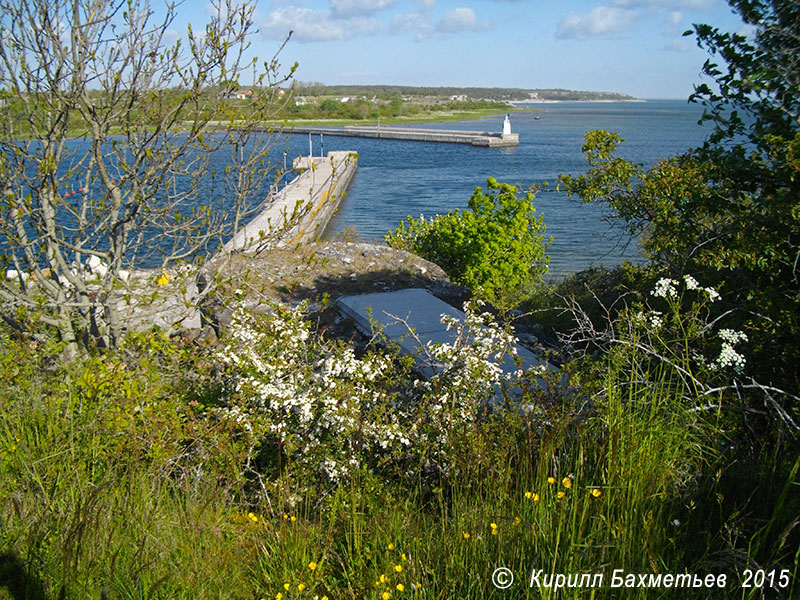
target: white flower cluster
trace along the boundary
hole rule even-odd
[[[743,332],[736,331],[729,329],[721,329],[717,335],[722,341],[721,349],[719,355],[709,366],[713,369],[720,370],[731,366],[736,373],[742,373],[747,360],[735,350],[734,346],[741,341],[747,341],[747,335]]]
[[[677,287],[679,283],[677,280],[669,278],[661,278],[656,283],[654,288],[651,292],[652,296],[664,298],[677,298]],[[700,291],[704,292],[707,296],[710,302],[716,302],[721,298],[720,294],[712,287],[702,287],[693,276],[687,274],[683,276],[684,283],[687,290]]]
[[[656,283],[654,288],[650,294],[656,297],[669,298],[678,296],[676,287],[678,283],[676,280],[668,278],[661,278]]]
[[[442,323],[446,325],[448,330],[455,330],[455,340],[451,343],[429,344],[427,349],[442,369],[437,379],[448,381],[448,387],[460,397],[475,398],[476,393],[482,401],[495,392],[494,387],[517,377],[521,374],[517,371],[508,374],[504,373],[501,365],[506,358],[515,356],[517,352],[514,336],[494,322],[493,316],[488,313],[478,313],[474,311],[471,303],[463,304],[466,317],[464,321],[442,314]]]
[[[228,405],[218,412],[243,425],[248,432],[252,430],[251,419],[259,424],[259,432],[276,436],[291,450],[291,458],[336,481],[360,467],[360,453],[376,448],[387,449],[397,444],[407,446],[412,443],[397,421],[397,417],[380,410],[386,401],[380,389],[373,384],[392,365],[386,357],[373,354],[359,360],[352,348],[332,345],[315,345],[308,326],[297,312],[279,312],[258,320],[242,311],[235,313],[230,326],[231,341],[217,356],[234,367],[237,378],[235,392]]]

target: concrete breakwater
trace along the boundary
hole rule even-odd
[[[239,230],[236,235],[221,249],[224,254],[233,251],[255,252],[266,247],[283,247],[313,241],[322,234],[328,222],[346,193],[357,169],[357,155],[349,151],[328,152],[327,157],[299,157],[293,161],[293,169],[301,173],[274,196],[263,211]]]
[[[519,133],[504,133],[416,128],[377,126],[312,127],[300,126],[295,126],[284,133],[323,135],[416,141],[465,144],[486,147],[510,147],[519,145]]]

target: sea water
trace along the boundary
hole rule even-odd
[[[325,237],[332,238],[349,229],[354,230],[362,240],[382,242],[385,232],[398,226],[406,217],[433,216],[454,209],[464,209],[475,187],[484,187],[489,177],[524,188],[549,182],[554,189],[559,174],[579,174],[587,169],[581,150],[585,134],[590,130],[603,129],[620,134],[625,141],[618,149],[619,156],[650,166],[661,158],[666,158],[702,144],[710,131],[709,126],[699,126],[702,107],[679,100],[651,100],[644,102],[593,103],[552,103],[523,105],[538,112],[511,112],[512,131],[520,134],[520,146],[511,148],[489,148],[464,145],[377,139],[312,136],[314,154],[336,150],[353,150],[359,154],[359,167],[349,192],[326,229]],[[554,190],[537,193],[534,203],[553,239],[549,249],[551,275],[558,277],[592,266],[612,266],[626,260],[641,260],[635,242],[624,236],[619,224],[610,219],[610,211],[603,205],[587,204]],[[423,127],[501,132],[504,117],[499,115],[476,121],[415,125]],[[291,135],[288,152],[308,154],[308,136]]]
[[[586,169],[581,149],[586,132],[599,128],[618,133],[626,140],[619,148],[619,156],[650,166],[659,160],[702,144],[710,130],[698,124],[702,108],[677,99],[640,102],[602,103],[553,103],[525,105],[537,112],[511,112],[512,131],[519,133],[520,146],[511,148],[472,147],[467,145],[378,139],[311,136],[314,154],[336,150],[352,150],[359,154],[359,167],[351,187],[324,234],[333,239],[346,230],[354,230],[362,240],[382,243],[386,232],[399,226],[407,217],[432,216],[465,207],[476,186],[485,186],[488,177],[524,188],[547,181],[552,185],[536,195],[534,202],[553,240],[549,248],[551,277],[558,277],[595,265],[613,266],[625,259],[640,260],[635,241],[629,240],[609,217],[611,212],[604,205],[588,204],[553,189],[559,174],[579,174]],[[230,204],[229,192],[219,176],[230,162],[230,152],[226,147],[211,155],[208,174],[202,181],[193,203],[213,206]],[[308,135],[279,136],[269,158],[272,168],[280,169],[295,157],[310,152]],[[69,140],[66,150],[74,156],[59,167],[63,173],[74,169],[73,181],[66,182],[62,193],[77,194],[84,182],[84,173],[69,162],[84,157],[90,141],[83,139]],[[502,132],[503,114],[476,121],[414,125],[421,127]],[[256,192],[255,198],[267,198],[273,178],[268,176],[262,189]],[[152,247],[163,243],[167,252],[169,240],[154,233],[149,236]],[[128,256],[139,267],[156,266],[152,259]],[[96,234],[92,239],[102,249],[106,242]],[[0,252],[5,248],[5,240],[0,238]]]

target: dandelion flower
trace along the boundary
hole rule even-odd
[[[572,484],[572,481],[570,477],[565,477],[562,481],[562,485],[567,489],[571,488]]]
[[[381,596],[382,600],[390,600],[391,596],[391,595],[388,591],[384,591]]]
[[[279,592],[276,596],[276,600],[282,600],[283,596],[283,594]]]
[[[294,515],[290,517],[290,521],[292,522],[296,522],[297,519]]]
[[[596,488],[591,491],[591,495],[595,498],[599,498],[600,497],[602,493],[599,489]]]
[[[394,570],[398,573],[402,572],[403,568],[402,565],[396,565],[394,568]]]
[[[318,567],[317,563],[312,561],[312,562],[309,563],[308,568],[313,571]]]
[[[298,591],[302,592],[306,587],[305,584],[301,583],[296,587],[298,587]]]
[[[389,543],[388,546],[387,546],[390,551],[395,549],[395,547],[393,543]]]
[[[463,535],[463,539],[467,540],[468,538],[469,540],[470,536],[469,532],[464,532]]]
[[[552,485],[555,484],[556,481],[554,477],[550,476],[552,477],[548,477],[547,480],[548,484]]]
[[[288,591],[290,588],[291,587],[289,583],[285,583],[283,587],[284,587],[284,589]]]
[[[402,592],[405,590],[404,586],[402,583],[398,583],[396,587],[397,591]]]
[[[565,495],[566,494],[562,491],[559,491],[557,494],[557,498],[560,499],[562,499]]]

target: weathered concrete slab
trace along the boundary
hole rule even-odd
[[[427,379],[442,370],[442,365],[432,364],[427,358],[423,349],[428,343],[453,343],[457,334],[454,330],[448,331],[442,320],[443,314],[465,321],[465,314],[437,298],[424,289],[406,289],[397,291],[340,297],[337,302],[340,312],[353,320],[359,330],[370,337],[379,329],[388,340],[397,344],[403,353],[417,357],[419,369]],[[518,343],[516,347],[522,370],[543,367],[549,371],[559,372],[557,368]],[[509,356],[500,365],[504,373],[511,373],[519,368],[513,358]],[[541,378],[536,378],[540,385],[547,386]]]

